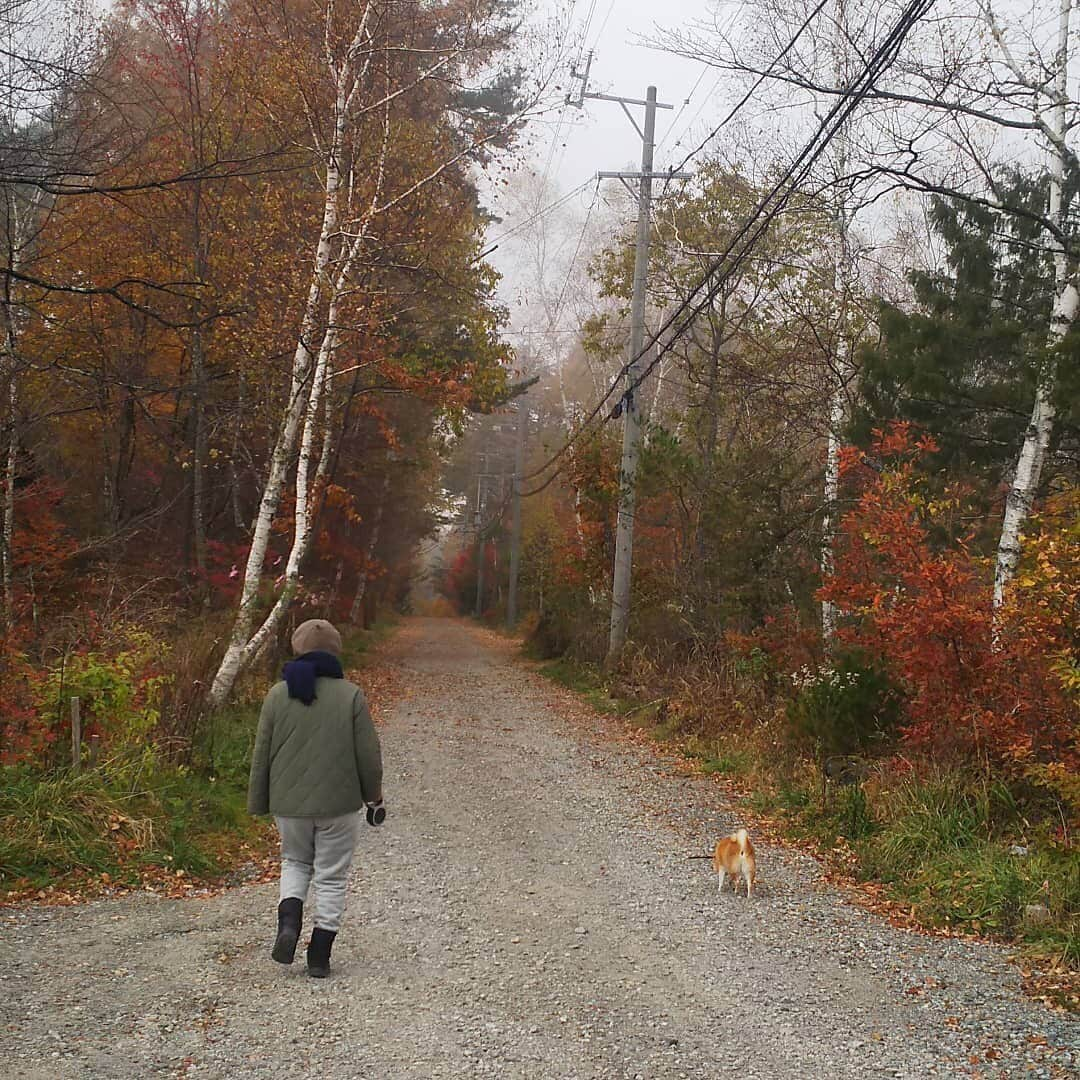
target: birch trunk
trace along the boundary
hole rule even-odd
[[[326,385],[328,367],[337,343],[337,296],[333,295],[328,309],[327,325],[315,364],[308,396],[299,400],[305,416],[296,469],[295,526],[281,590],[272,608],[258,628],[251,634],[254,617],[254,602],[249,607],[250,614],[245,629],[245,641],[238,644],[235,635],[208,698],[209,707],[216,708],[222,704],[240,672],[260,653],[272,638],[297,591],[300,567],[310,545],[313,491],[311,462],[317,428],[322,414],[320,404]],[[324,435],[324,449],[315,478],[316,484],[325,471],[325,464],[328,459],[329,432]],[[219,690],[219,682],[223,684],[222,672],[231,652],[235,657],[234,666],[227,686]],[[264,541],[255,579],[257,585],[266,546]],[[262,506],[256,530],[257,536],[263,519]],[[284,469],[278,486],[278,498],[283,485]],[[248,572],[252,569],[249,555]]]
[[[376,508],[372,531],[366,546],[364,566],[359,577],[356,592],[349,616],[349,623],[356,626],[362,612],[368,579],[368,567],[373,559],[379,538],[386,497],[389,487],[390,477],[388,471],[384,477],[380,498]]]
[[[840,434],[847,416],[846,389],[842,374],[844,366],[843,343],[837,353],[837,370],[835,383],[830,396],[824,486],[824,510],[822,522],[822,541],[820,571],[823,580],[832,575],[834,568],[834,550],[836,523],[838,519],[839,469],[841,442]],[[823,600],[821,606],[822,637],[827,652],[835,638],[839,612],[835,604],[828,600]]]
[[[325,167],[323,217],[294,356],[290,391],[280,420],[266,480],[255,521],[234,625],[226,651],[205,700],[210,711],[224,703],[238,675],[267,645],[297,591],[301,567],[313,533],[313,493],[326,475],[330,459],[331,427],[319,410],[339,336],[339,302],[347,294],[353,262],[363,251],[368,223],[435,179],[466,152],[456,154],[385,202],[382,191],[391,134],[390,106],[405,90],[391,88],[389,57],[398,46],[386,44],[386,92],[375,106],[360,100],[372,68],[373,34],[378,28],[380,13],[370,1],[340,14],[332,1],[324,11],[324,50],[334,98],[323,116],[310,116],[311,136]],[[303,423],[296,469],[296,506],[293,539],[279,591],[271,610],[254,632],[259,606],[259,588],[273,521],[283,493],[290,461]],[[379,107],[384,112],[382,145],[367,212],[358,213],[353,201],[355,152],[361,133],[358,117]],[[412,89],[462,56],[450,50],[408,84]],[[335,19],[354,17],[354,31],[341,52]],[[324,427],[323,453],[313,479],[310,471],[318,427]],[[324,141],[323,128],[331,133]]]
[[[319,336],[320,325],[326,325],[322,344],[332,332],[333,322],[322,323],[321,308],[338,230],[341,190],[340,158],[344,147],[345,123],[345,96],[339,84],[334,136],[327,155],[323,218],[304,313],[294,355],[289,395],[282,416],[252,536],[237,613],[230,641],[206,698],[211,711],[222,706],[242,669],[258,651],[276,622],[292,597],[288,578],[276,604],[258,632],[258,642],[252,636],[258,601],[258,591],[273,521],[283,492],[289,459],[293,452],[309,394],[316,392],[312,380],[316,364],[310,346]],[[301,492],[297,487],[297,534],[301,532]],[[303,472],[306,479],[307,462],[298,463],[297,480]]]
[[[840,306],[833,376],[828,406],[828,421],[823,500],[822,537],[820,561],[820,573],[823,580],[833,574],[835,533],[838,519],[839,474],[841,434],[847,419],[849,384],[853,376],[847,328],[847,303],[851,277],[851,265],[849,239],[850,217],[841,193],[835,214],[839,246],[837,264],[834,271],[834,289]],[[833,48],[834,75],[837,85],[847,86],[850,72],[850,57],[847,25],[846,0],[836,0],[836,31]],[[830,652],[835,638],[839,612],[834,602],[823,600],[821,604],[822,643],[826,653]],[[836,136],[835,172],[838,178],[847,173],[847,130],[839,130]]]
[[[2,582],[2,631],[11,630],[14,619],[14,577],[13,554],[15,511],[15,490],[19,444],[18,405],[18,386],[17,325],[12,288],[12,279],[9,274],[5,280],[3,300],[3,373],[6,377],[9,424],[4,471],[3,519],[0,531],[0,578]],[[12,271],[18,270],[21,260],[21,251],[24,241],[23,229],[26,221],[32,217],[33,204],[24,219],[10,191],[7,195],[7,217],[10,229],[7,262]]]
[[[572,414],[566,393],[565,382],[562,363],[560,362],[558,369],[558,383],[564,424],[568,437],[573,431],[574,423]],[[585,546],[583,526],[581,512],[581,494],[579,489],[575,484],[574,489],[574,507],[576,535],[579,553],[583,559],[585,555]]]
[[[11,284],[9,277],[5,288],[4,307],[3,346],[9,416],[9,431],[4,476],[3,522],[0,538],[0,569],[2,573],[3,631],[8,631],[12,627],[14,615],[13,576],[13,551],[15,508],[15,489],[19,440],[17,416],[18,402],[16,339],[15,320],[10,292]],[[14,269],[17,264],[16,257],[9,257],[10,264]]]
[[[0,562],[2,562],[3,628],[5,632],[11,628],[13,621],[14,598],[13,593],[13,548],[15,505],[15,489],[18,449],[17,404],[17,391],[14,364],[9,369],[9,435],[4,476],[4,490],[2,544],[0,548]]]
[[[351,192],[348,152],[354,106],[370,61],[359,54],[368,34],[372,8],[369,3],[360,11],[352,40],[339,61],[332,51],[334,5],[326,11],[326,61],[334,82],[332,136],[325,150],[324,210],[308,294],[294,356],[290,394],[284,410],[254,528],[236,619],[229,643],[206,699],[211,711],[223,705],[241,671],[265,648],[298,589],[300,566],[311,542],[311,457],[320,416],[320,405],[338,336],[338,306],[363,237],[344,238],[341,218]],[[273,521],[283,493],[287,469],[303,419],[304,425],[296,471],[296,506],[293,539],[281,588],[272,609],[254,633],[260,581]],[[316,480],[324,474],[329,458],[329,426]],[[369,213],[373,213],[382,178],[382,164]],[[384,130],[384,154],[388,135],[388,128]],[[319,342],[316,356],[311,350]]]
[[[1055,415],[1053,400],[1057,371],[1056,349],[1077,317],[1080,300],[1076,287],[1069,279],[1066,252],[1058,239],[1053,236],[1054,252],[1053,262],[1055,298],[1047,334],[1047,355],[1036,389],[1031,418],[1025,434],[1013,480],[1007,497],[996,561],[993,601],[995,612],[1003,604],[1007,590],[1016,573],[1022,551],[1022,535],[1039,487],[1045,457],[1053,431]],[[1060,0],[1059,30],[1053,91],[1052,129],[1053,135],[1048,162],[1049,180],[1048,216],[1054,225],[1064,231],[1066,224],[1063,199],[1063,187],[1067,149],[1068,45],[1071,0]]]

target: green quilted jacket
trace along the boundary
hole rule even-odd
[[[380,745],[361,689],[347,680],[319,677],[316,683],[316,699],[310,706],[289,697],[285,682],[278,682],[266,696],[259,719],[251,767],[247,807],[251,813],[290,817],[333,817],[359,810],[366,803],[382,799],[382,769]]]

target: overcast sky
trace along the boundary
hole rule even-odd
[[[657,27],[683,27],[700,20],[712,20],[714,10],[720,20],[733,17],[739,5],[698,0],[671,0],[661,5],[640,0],[596,0],[584,50],[594,49],[589,90],[643,99],[648,85],[656,85],[660,101],[675,105],[675,109],[657,111],[658,166],[672,163],[671,147],[689,127],[700,131],[720,108],[709,93],[715,89],[716,75],[705,70],[703,66],[645,46],[640,39],[653,36]],[[552,169],[564,189],[574,187],[597,171],[637,167],[640,160],[640,140],[619,106],[613,102],[587,101],[583,109],[565,108],[561,125],[556,124],[558,137]],[[584,30],[591,0],[578,0],[575,10],[577,36]],[[540,143],[537,163],[542,170],[555,131]]]
[[[560,0],[574,5],[569,40],[595,52],[589,90],[643,99],[647,85],[656,85],[659,99],[675,107],[657,114],[656,170],[679,165],[732,106],[741,89],[737,81],[703,65],[648,47],[660,30],[685,30],[700,25],[756,35],[754,8],[742,0],[668,0],[663,5],[636,0]],[[538,305],[530,295],[525,266],[530,252],[521,248],[529,233],[504,239],[500,234],[529,215],[523,211],[521,181],[530,172],[544,177],[550,189],[533,210],[586,183],[587,187],[546,219],[556,233],[549,237],[543,278],[559,293],[560,282],[573,280],[564,273],[595,188],[587,181],[599,171],[638,169],[642,140],[615,102],[589,100],[582,110],[568,107],[529,127],[530,153],[507,188],[484,191],[485,204],[506,220],[489,228],[488,243],[500,243],[489,259],[505,277],[499,296],[511,309],[511,328],[527,325],[535,336]],[[797,94],[779,111],[752,100],[726,132],[725,144],[743,165],[752,164],[755,170],[787,160],[802,140],[797,127],[813,117]],[[1034,39],[1047,58],[1053,53],[1058,7],[1049,0],[996,0],[1015,54],[1024,59],[1026,46]],[[988,140],[979,135],[997,159],[1027,164],[1040,152],[1033,140],[995,130]],[[936,10],[946,35],[953,21],[962,35],[978,17],[977,8],[964,0],[945,0]],[[621,198],[617,180],[605,180],[602,189],[610,206],[606,240],[618,212],[626,222],[632,218],[633,204]],[[861,228],[876,227],[903,197],[895,196],[876,204],[858,220]],[[571,334],[569,313],[557,305],[561,323],[548,351]],[[599,240],[587,234],[577,265],[580,270]],[[554,12],[559,0],[538,0],[541,12]],[[577,281],[569,294],[584,292],[589,283]]]
[[[648,47],[642,40],[654,36],[658,26],[673,28],[716,19],[723,25],[731,21],[743,6],[726,0],[670,0],[661,6],[637,0],[576,0],[569,42],[582,42],[582,63],[590,48],[594,53],[589,82],[590,91],[644,99],[648,85],[656,85],[659,100],[674,107],[657,113],[655,168],[675,165],[719,117],[727,101],[717,93],[718,74],[701,65]],[[520,169],[545,178],[553,200],[585,183],[599,171],[638,169],[642,142],[618,103],[591,100],[581,109],[566,107],[530,127],[531,149]],[[490,258],[506,279],[500,295],[512,309],[512,323],[518,322],[520,300],[516,270],[521,250],[517,241],[503,241]],[[488,236],[494,240],[514,221],[512,193],[490,192],[484,201],[504,222],[492,225]],[[564,213],[581,218],[593,195],[593,185],[567,203]],[[639,124],[644,110],[635,108]]]

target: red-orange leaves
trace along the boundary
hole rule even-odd
[[[962,490],[934,488],[920,467],[935,448],[931,439],[916,439],[909,424],[897,424],[878,434],[870,456],[845,454],[846,481],[860,491],[856,507],[842,520],[835,573],[825,582],[821,594],[838,605],[845,616],[841,637],[878,655],[900,681],[906,693],[906,739],[935,751],[1002,761],[1035,754],[1039,760],[1077,760],[1077,720],[1060,673],[1063,664],[1075,663],[1075,642],[1065,642],[1061,578],[1054,564],[1060,554],[1051,542],[1034,546],[1037,572],[1020,579],[1026,584],[996,618],[992,608],[992,569],[988,560],[971,551]]]

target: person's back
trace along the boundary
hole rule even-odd
[[[279,681],[269,692],[263,706],[269,733],[266,767],[253,774],[248,806],[252,813],[291,817],[330,817],[354,812],[381,797],[381,761],[378,742],[361,689],[347,680],[322,676],[316,679],[314,700],[309,704],[289,696],[288,683]]]
[[[281,838],[281,879],[277,937],[271,954],[279,963],[292,963],[300,933],[304,903],[313,884],[316,904],[315,925],[307,954],[309,973],[320,978],[329,973],[330,952],[344,911],[348,874],[356,844],[360,808],[367,805],[370,824],[383,821],[381,748],[361,689],[345,679],[340,661],[341,639],[335,628],[324,620],[309,620],[296,629],[291,642],[298,658],[284,666],[283,679],[268,692],[261,711],[252,760],[247,807],[254,814],[274,814]]]

